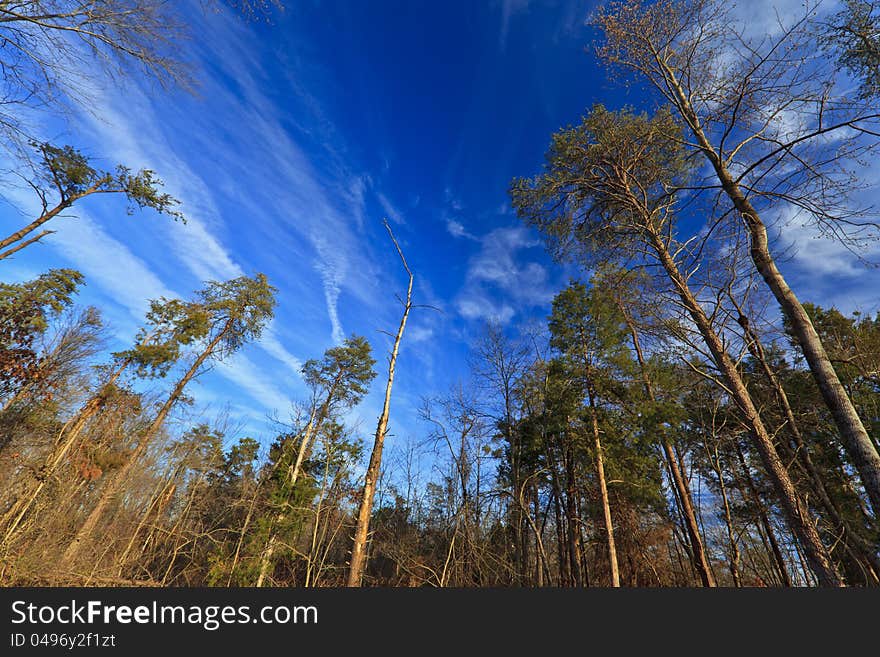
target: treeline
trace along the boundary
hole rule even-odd
[[[372,518],[366,583],[397,586],[562,586],[803,585],[817,582],[734,399],[708,372],[704,355],[686,342],[687,329],[646,277],[604,268],[585,284],[573,282],[555,298],[547,334],[512,337],[490,325],[472,349],[473,378],[423,403],[424,435],[385,465]],[[210,285],[192,300],[155,300],[137,343],[96,369],[92,364],[102,345],[100,318],[94,309],[57,315],[45,308],[33,375],[4,393],[0,458],[3,482],[2,552],[4,583],[344,586],[362,492],[363,442],[343,420],[374,382],[376,362],[365,339],[353,336],[302,367],[310,393],[264,454],[259,441],[245,436],[229,447],[222,418],[213,424],[166,424],[169,409],[186,401],[185,386],[209,359],[221,358],[255,336],[272,309],[272,289],[260,277]],[[877,534],[864,492],[838,442],[837,430],[809,373],[796,357],[796,339],[754,335],[737,371],[775,434],[775,448],[833,563],[849,584],[877,584]],[[879,417],[880,317],[845,317],[837,311],[808,307],[814,324],[841,367],[842,379],[863,417]],[[173,375],[168,393],[139,393],[138,379]],[[42,282],[61,286],[68,278],[55,271]],[[4,297],[34,289],[4,284]]]
[[[397,362],[411,309],[414,274],[388,228],[409,281],[384,380],[384,404],[367,452],[363,436],[345,420],[375,382],[377,357],[364,337],[351,336],[301,368],[309,395],[296,401],[275,436],[237,437],[225,418],[189,420],[187,387],[207,369],[255,340],[275,311],[274,289],[262,274],[206,284],[189,299],[154,299],[130,347],[110,354],[99,310],[76,306],[81,273],[56,269],[24,283],[0,284],[0,583],[45,583],[249,586],[874,586],[880,584],[880,315],[847,314],[800,300],[777,265],[774,234],[793,221],[853,249],[878,233],[870,208],[860,207],[868,181],[861,166],[877,150],[879,33],[873,4],[852,0],[832,16],[808,6],[803,14],[759,34],[714,0],[626,1],[607,5],[592,18],[603,37],[596,56],[647,99],[641,108],[591,108],[580,124],[554,133],[542,172],[512,182],[510,196],[520,218],[545,236],[550,253],[583,272],[556,295],[545,327],[524,334],[489,323],[471,346],[471,375],[449,390],[425,399],[408,446],[383,459]],[[37,196],[37,214],[0,243],[3,259],[52,234],[48,226],[85,196],[116,193],[143,210],[185,219],[152,171],[99,171],[76,149],[33,141],[28,155],[21,125],[7,121],[9,152],[25,158],[19,172]],[[38,10],[74,3],[0,3],[16,35],[46,35]],[[101,53],[174,68],[158,37],[135,50],[109,32]],[[22,68],[6,79],[7,93],[25,78]],[[164,11],[165,4],[141,0],[142,11]]]

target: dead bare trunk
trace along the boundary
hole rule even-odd
[[[366,563],[366,550],[374,497],[381,465],[382,453],[388,425],[391,396],[399,348],[412,304],[413,275],[408,266],[401,250],[387,222],[385,226],[394,244],[409,278],[403,313],[395,338],[391,354],[383,406],[378,421],[372,453],[366,475],[353,542],[347,586],[352,587],[361,586]]]
[[[267,545],[261,557],[260,569],[255,586],[259,588],[263,587],[268,575],[270,565],[273,563],[274,555],[277,545],[277,533],[273,531],[270,535]]]

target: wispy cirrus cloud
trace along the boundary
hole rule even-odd
[[[517,14],[527,11],[531,0],[501,0],[500,7],[500,25],[498,41],[499,49],[503,51],[506,47],[512,19]]]
[[[461,222],[454,219],[448,218],[446,221],[446,228],[448,233],[454,237],[459,238],[463,238],[475,241],[479,241],[479,238],[469,232]]]

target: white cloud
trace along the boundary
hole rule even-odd
[[[849,313],[855,310],[870,313],[880,310],[880,269],[875,265],[880,259],[880,244],[873,242],[854,252],[840,241],[821,234],[817,227],[795,220],[790,220],[777,225],[780,233],[774,253],[787,255],[779,265],[792,287],[803,303],[809,301],[825,307],[833,306],[842,312]]]
[[[272,382],[271,377],[267,377],[265,371],[257,366],[243,354],[239,352],[217,364],[217,372],[226,378],[238,388],[245,390],[254,400],[260,403],[269,411],[282,411],[290,405],[289,397],[280,391]]]
[[[468,231],[462,223],[453,219],[447,219],[446,224],[447,231],[454,237],[459,238],[463,238],[478,241],[479,239]]]
[[[142,259],[132,253],[127,246],[109,236],[87,215],[81,213],[77,219],[61,219],[56,227],[58,232],[52,236],[52,245],[63,253],[65,257],[86,274],[87,281],[98,285],[117,302],[129,309],[136,318],[141,319],[148,306],[148,300],[162,296],[170,298],[179,296],[166,286]]]
[[[546,304],[554,296],[546,268],[537,262],[522,261],[521,251],[540,246],[540,242],[531,237],[525,227],[517,226],[495,229],[481,238],[481,249],[469,262],[465,283],[456,301],[456,306],[460,314],[467,319],[491,319],[505,323],[511,320],[516,313]]]
[[[747,37],[778,36],[795,21],[801,19],[805,14],[805,4],[803,0],[741,0],[731,5],[732,17],[740,21]],[[807,5],[816,10],[815,14],[823,14],[833,3],[818,3],[812,2]]]
[[[359,230],[363,230],[365,219],[364,213],[365,203],[365,192],[369,177],[365,176],[360,176],[352,179],[348,189],[349,193],[348,197],[352,215],[355,219]]]
[[[315,234],[313,241],[320,257],[316,267],[321,275],[328,316],[331,324],[332,336],[334,343],[339,344],[344,340],[344,332],[338,314],[338,301],[341,290],[341,286],[347,267],[347,260],[342,254],[332,248],[323,236]]]
[[[781,243],[790,247],[783,251],[792,251],[791,259],[801,271],[817,278],[827,276],[856,276],[864,271],[864,266],[859,263],[855,254],[839,241],[822,235],[817,228],[800,223],[790,223],[781,228]]]
[[[488,320],[502,324],[508,323],[516,313],[509,304],[494,301],[484,292],[477,290],[467,290],[461,294],[456,304],[458,310],[462,317],[471,320]]]
[[[434,328],[423,326],[408,326],[406,334],[407,342],[412,343],[417,343],[431,340],[434,336]]]
[[[226,152],[262,153],[255,166],[245,167],[234,161],[218,166],[218,172],[228,175],[227,185],[235,196],[254,191],[259,184],[260,202],[246,204],[256,212],[245,216],[225,216],[218,206],[219,183],[212,177],[210,185],[184,161],[164,118],[160,118],[151,99],[138,89],[98,91],[101,120],[90,114],[85,119],[101,143],[110,145],[107,151],[134,167],[146,166],[155,170],[165,179],[167,191],[182,200],[187,224],[164,223],[162,228],[168,249],[198,280],[222,280],[243,275],[245,271],[223,241],[259,230],[261,240],[270,245],[270,253],[284,254],[302,248],[302,242],[289,246],[291,229],[303,236],[315,251],[314,270],[319,275],[334,343],[345,337],[337,306],[342,289],[353,290],[360,299],[371,299],[375,277],[354,230],[364,229],[364,197],[369,178],[334,169],[336,180],[320,180],[307,156],[284,127],[283,110],[265,96],[260,62],[251,60],[246,42],[253,36],[238,21],[209,16],[211,30],[224,37],[213,40],[205,58],[223,62],[239,89],[231,89],[219,80],[207,77],[202,91],[213,99],[212,106],[223,107],[223,115],[214,119],[206,112],[204,128],[231,138],[235,144],[209,143],[214,150],[203,155],[221,157]],[[301,364],[271,332],[267,334],[262,348],[290,369],[298,371]],[[315,99],[299,88],[310,110],[319,111]],[[235,116],[236,130],[229,134],[226,116]],[[301,276],[301,265],[281,275]],[[247,258],[247,252],[238,246],[236,256]],[[237,171],[245,171],[248,178],[236,178]],[[325,117],[318,117],[322,125],[330,129]],[[285,281],[270,276],[276,285]]]
[[[289,370],[299,376],[301,373],[303,363],[300,359],[292,355],[282,344],[274,327],[271,325],[264,330],[259,343],[263,350],[287,366]]]

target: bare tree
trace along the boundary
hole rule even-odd
[[[407,292],[403,304],[403,313],[395,336],[389,361],[388,373],[382,410],[379,417],[372,451],[366,475],[357,518],[357,523],[353,540],[347,585],[352,588],[361,586],[366,563],[366,550],[375,492],[380,471],[383,447],[387,432],[390,409],[391,395],[399,349],[412,304],[413,275],[386,219],[384,223],[408,276]]]

